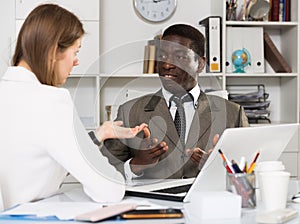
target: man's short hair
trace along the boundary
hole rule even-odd
[[[192,26],[184,24],[174,24],[176,25],[172,25],[169,27],[163,32],[162,38],[163,40],[166,36],[175,35],[186,38],[192,40],[191,48],[195,53],[201,57],[204,56],[205,48],[205,38],[201,32],[199,30]]]

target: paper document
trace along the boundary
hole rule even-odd
[[[142,200],[139,198],[124,198],[121,202],[117,203],[107,203],[103,204],[94,202],[84,194],[82,187],[76,188],[62,194],[52,196],[52,197],[40,201],[29,203],[25,203],[7,210],[1,213],[0,214],[0,220],[12,219],[17,220],[72,220],[77,216],[82,214],[96,210],[104,206],[108,206],[118,204],[123,204],[134,203],[137,205],[137,209],[156,209],[169,208],[170,204],[166,205],[157,204],[147,200]]]
[[[75,217],[82,214],[93,211],[108,205],[108,206],[113,204],[103,204],[91,202],[48,202],[38,201],[40,202],[26,203],[22,204],[6,211],[0,213],[0,219],[8,219],[10,215],[13,219],[35,220],[74,220]],[[168,206],[157,205],[146,200],[140,200],[126,199],[118,204],[124,204],[133,203],[137,204],[138,208],[136,209],[158,209],[167,208]]]
[[[34,215],[37,219],[45,217],[55,217],[60,220],[73,220],[76,215],[91,211],[97,209],[104,207],[100,203],[86,202],[35,202],[33,203],[25,203],[16,207],[1,213],[0,218],[4,215],[27,216],[31,216],[32,219]]]

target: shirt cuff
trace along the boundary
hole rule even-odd
[[[88,133],[90,137],[96,146],[97,145],[99,147],[102,145],[102,144],[103,143],[98,140],[94,131],[91,131]]]
[[[128,160],[124,163],[124,170],[125,176],[127,181],[129,181],[135,178],[142,177],[144,173],[143,171],[140,175],[138,175],[134,174],[131,170],[130,166],[130,162],[132,159],[132,158]]]

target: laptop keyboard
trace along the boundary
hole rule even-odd
[[[179,186],[168,188],[157,190],[151,191],[154,192],[164,193],[177,194],[187,192],[188,192],[188,191],[192,185],[193,184],[189,184],[185,185]]]

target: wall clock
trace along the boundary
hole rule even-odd
[[[146,21],[153,22],[160,22],[165,20],[169,18],[175,11],[177,3],[177,0],[133,0],[135,10],[141,18],[145,19]]]

